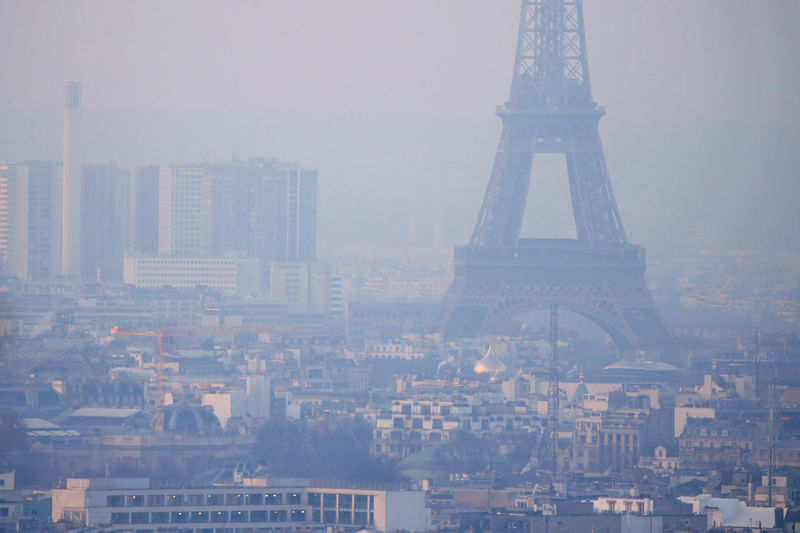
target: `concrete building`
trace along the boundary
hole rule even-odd
[[[158,214],[158,253],[187,256],[198,256],[209,255],[211,251],[211,178],[203,168],[195,167],[161,167],[159,171]]]
[[[129,201],[129,172],[119,167],[114,162],[100,165],[85,165],[82,169],[81,260],[81,275],[83,279],[105,281],[122,281],[122,271],[123,255],[126,247]]]
[[[330,309],[331,293],[330,274],[325,266],[321,263],[273,262],[270,268],[270,300],[287,304],[289,312],[325,313]]]
[[[421,491],[311,487],[308,482],[283,483],[279,480],[259,478],[242,478],[238,483],[225,485],[216,484],[205,487],[158,489],[151,486],[147,478],[69,478],[65,489],[53,489],[52,521],[63,520],[86,526],[102,526],[106,531],[135,530],[141,533],[151,533],[164,528],[179,528],[183,531],[223,533],[242,528],[255,531],[279,530],[283,528],[312,527],[316,524],[355,531],[367,527],[371,530],[421,532],[430,530],[431,518],[430,510],[425,507],[425,493]]]
[[[62,232],[62,273],[65,277],[76,279],[81,276],[81,234],[82,188],[81,164],[82,154],[80,118],[80,85],[75,82],[68,82],[65,87],[63,147]]]
[[[0,170],[0,273],[16,276],[22,279],[27,279],[28,245],[28,167],[23,165],[1,165]]]
[[[0,165],[0,272],[26,280],[42,280],[54,278],[61,274],[62,168],[58,163],[43,161],[32,161],[17,165]]]
[[[266,287],[269,280],[269,262],[313,262],[316,258],[317,180],[316,171],[302,169],[295,165],[282,163],[274,159],[258,159],[242,162],[234,162],[209,166],[205,169],[212,177],[213,204],[212,215],[212,247],[214,252],[243,251],[262,262],[262,284]]]
[[[131,176],[127,251],[148,254],[154,254],[158,252],[159,188],[159,168],[155,166],[148,166],[133,169]]]
[[[191,288],[204,287],[226,294],[256,294],[259,289],[259,260],[238,256],[229,256],[220,258],[191,256],[146,256],[142,257],[126,256],[124,260],[123,282],[142,288],[156,288],[169,286],[177,288]]]

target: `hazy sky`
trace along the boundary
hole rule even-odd
[[[47,1],[1,0],[0,11],[0,108],[25,108],[59,103],[64,80],[79,80],[83,85],[85,108],[201,108],[328,111],[483,113],[507,97],[518,20],[519,0],[387,0],[135,1],[93,0]],[[800,2],[793,0],[585,0],[585,17],[595,98],[620,118],[797,120],[800,37]]]
[[[446,245],[467,242],[486,187],[501,125],[493,110],[508,97],[519,15],[519,0],[219,0],[52,1],[0,0],[0,160],[60,159],[62,91],[67,79],[82,83],[85,157],[88,162],[115,160],[126,166],[224,160],[234,156],[273,156],[319,170],[320,247],[361,242],[404,244],[406,219],[417,213],[434,212],[443,218]],[[673,253],[702,247],[800,249],[800,219],[795,202],[800,193],[800,60],[800,0],[584,0],[591,79],[596,101],[608,109],[601,128],[614,190],[631,241]],[[536,160],[524,236],[564,236],[572,222],[565,179],[541,157]]]

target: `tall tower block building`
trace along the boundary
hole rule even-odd
[[[75,82],[68,82],[65,87],[64,128],[63,135],[63,179],[62,208],[62,274],[68,278],[78,278],[81,274],[81,197],[82,193],[80,119],[80,85]]]

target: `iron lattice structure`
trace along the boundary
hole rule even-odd
[[[517,314],[554,305],[585,315],[607,331],[620,349],[650,346],[664,339],[664,327],[644,281],[645,263],[643,249],[627,241],[611,185],[597,125],[606,111],[592,100],[581,0],[523,0],[513,79],[508,102],[497,109],[504,126],[489,182],[469,245],[455,248],[454,277],[436,327],[448,338],[473,336]],[[533,159],[536,154],[553,153],[565,155],[577,239],[519,239],[530,182]]]

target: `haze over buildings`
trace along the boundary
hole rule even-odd
[[[794,531],[800,522],[800,261],[797,96],[800,5],[790,2],[585,0],[449,0],[395,4],[365,0],[224,3],[214,1],[25,3],[14,0],[0,4],[0,284],[0,532],[286,533],[617,531],[675,533],[739,530]]]

